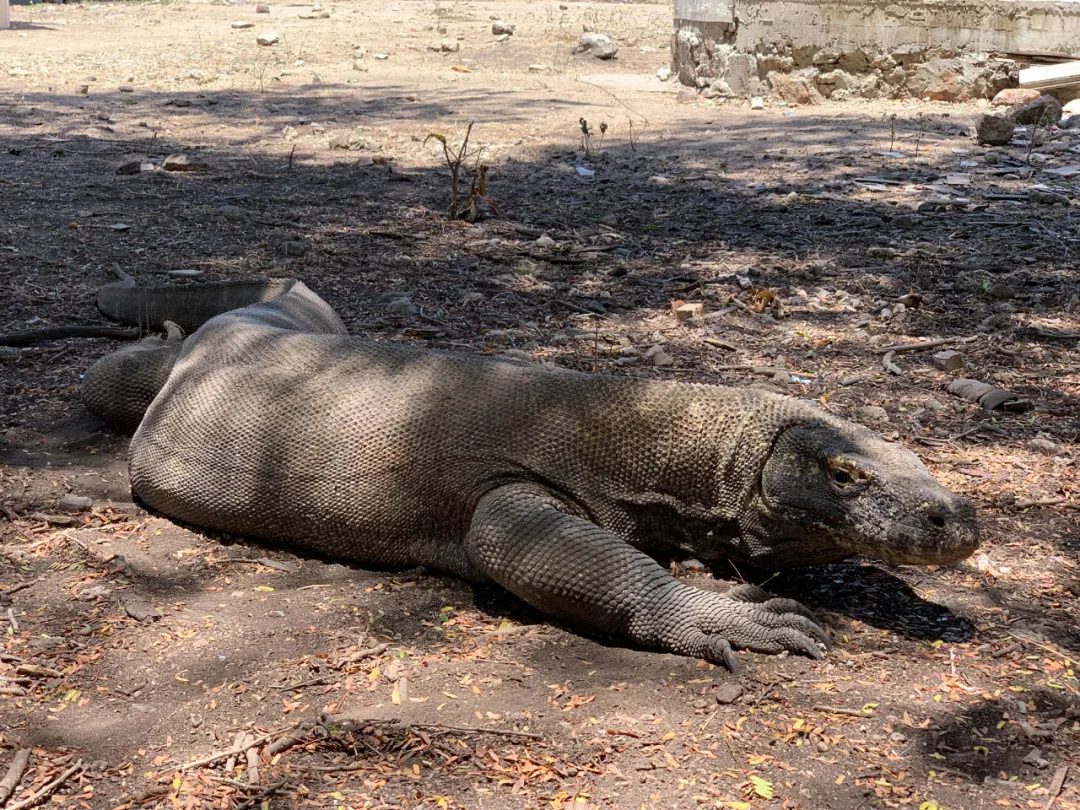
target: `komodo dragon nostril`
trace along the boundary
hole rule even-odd
[[[928,513],[929,522],[935,527],[940,529],[945,528],[946,522],[945,518],[940,513],[932,511]]]

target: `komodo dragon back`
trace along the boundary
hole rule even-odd
[[[803,402],[758,391],[580,373],[350,337],[329,306],[298,281],[267,301],[265,287],[251,287],[255,303],[210,317],[189,339],[127,351],[101,361],[87,376],[87,401],[97,413],[138,422],[129,453],[133,493],[153,509],[195,525],[302,547],[338,558],[397,566],[425,565],[473,581],[495,582],[545,612],[652,647],[736,667],[734,649],[819,655],[830,639],[801,605],[744,587],[719,596],[676,581],[651,555],[685,551],[710,560],[731,559],[774,568],[867,555],[896,562],[945,563],[963,559],[979,544],[974,511],[969,502],[941,487],[911,452]],[[172,320],[175,295],[160,309],[147,292],[138,305]],[[214,313],[209,286],[185,298]],[[134,389],[124,382],[145,377]]]

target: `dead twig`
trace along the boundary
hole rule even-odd
[[[56,778],[44,786],[28,798],[10,805],[6,810],[24,810],[38,805],[47,799],[71,777],[83,771],[83,763],[80,759]]]
[[[265,787],[262,791],[237,805],[233,810],[245,810],[256,805],[257,803],[279,791],[288,784],[288,780],[286,779]]]
[[[930,340],[904,344],[896,344],[879,348],[875,351],[882,354],[897,353],[935,348],[950,344],[967,344],[976,341],[979,336],[970,336],[961,338],[947,338]]]
[[[869,710],[861,709],[854,709],[842,707],[833,707],[821,705],[816,705],[811,708],[815,711],[858,717],[871,717],[873,713]]]
[[[30,754],[30,749],[21,749],[16,754],[14,759],[9,767],[3,780],[0,780],[0,806],[2,806],[12,794],[21,780],[27,766]]]
[[[407,727],[438,732],[453,732],[465,734],[486,734],[509,737],[517,737],[531,739],[544,739],[543,735],[537,733],[497,729],[485,727],[457,726],[438,724],[411,724]]]
[[[904,374],[903,370],[893,362],[893,358],[895,355],[895,351],[888,351],[882,358],[881,362],[884,369],[890,373],[900,377]]]
[[[119,340],[131,340],[138,339],[142,333],[138,328],[127,328],[107,326],[61,326],[16,333],[0,336],[0,346],[23,347],[29,346],[39,342],[76,337],[106,337]]]
[[[248,749],[260,745],[268,740],[296,727],[294,724],[288,728],[265,734],[257,738],[243,741],[240,745],[226,751],[210,755],[175,768],[164,768],[161,772],[174,771],[184,771],[214,763],[223,759],[245,755]]]

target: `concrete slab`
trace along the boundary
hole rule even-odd
[[[807,94],[883,97],[922,96],[952,100],[990,96],[1004,86],[1015,86],[1015,73],[1006,64],[990,64],[986,54],[1055,54],[1080,58],[1080,3],[1075,0],[674,0],[673,67],[681,81],[723,95],[751,95],[771,89],[770,74],[795,74],[795,81],[808,81]]]

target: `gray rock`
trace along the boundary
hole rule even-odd
[[[270,14],[270,7],[265,4],[258,4],[255,9],[256,13],[264,14]]]
[[[14,347],[0,346],[0,362],[13,362],[18,361],[21,357],[21,350]]]
[[[557,244],[555,240],[545,233],[535,240],[535,246],[542,248],[554,248]]]
[[[452,53],[460,51],[460,44],[456,39],[446,38],[439,43],[439,51],[446,53]]]
[[[76,594],[77,598],[81,601],[94,601],[100,598],[106,597],[110,595],[111,591],[108,587],[101,585],[92,585],[79,589]]]
[[[280,41],[280,37],[276,32],[268,31],[269,32],[264,32],[258,35],[256,40],[259,45],[266,46],[272,46]]]
[[[492,22],[491,33],[496,36],[505,35],[510,35],[515,34],[516,26],[501,20],[496,20]]]
[[[231,28],[239,30],[248,29],[253,28],[255,24],[253,22],[241,21],[236,21],[231,24]]]
[[[1061,447],[1055,442],[1043,436],[1039,436],[1027,442],[1027,447],[1032,450],[1041,454],[1051,456],[1055,456],[1060,453]]]
[[[76,513],[87,510],[92,506],[93,502],[91,498],[68,493],[61,497],[58,503],[58,507],[65,512]]]
[[[722,682],[714,696],[718,705],[729,705],[737,701],[742,695],[744,690],[742,685],[735,680]]]
[[[876,423],[884,423],[889,422],[890,418],[888,413],[882,406],[864,406],[857,408],[855,412],[858,419],[865,422]]]
[[[306,254],[309,248],[309,244],[303,241],[297,240],[283,242],[281,247],[283,255],[290,257],[300,257]]]
[[[1071,130],[1080,129],[1080,114],[1076,114],[1062,120],[1059,125],[1061,129]]]
[[[1001,282],[997,282],[990,286],[987,292],[993,299],[1004,301],[1015,297],[1015,291],[1007,284]]]
[[[672,71],[670,67],[660,67],[656,72],[657,78],[661,81],[668,81],[672,75]]]
[[[407,296],[390,301],[386,308],[386,313],[393,317],[409,317],[418,314],[419,310]]]
[[[1027,126],[1031,125],[1044,127],[1056,124],[1060,121],[1063,113],[1062,105],[1053,96],[1043,95],[1035,101],[1018,106],[1008,113],[1008,118],[1016,124]]]
[[[1014,122],[1003,116],[984,114],[979,119],[976,125],[976,137],[980,143],[990,145],[1006,145],[1011,142],[1015,127]]]
[[[612,38],[606,35],[592,32],[585,32],[580,38],[574,53],[589,52],[597,59],[608,60],[614,58],[618,51],[618,46]]]
[[[1046,768],[1050,763],[1042,756],[1040,749],[1032,749],[1022,760],[1024,764],[1032,765],[1040,769]]]
[[[1040,189],[1032,189],[1029,193],[1028,199],[1030,203],[1045,205],[1069,205],[1069,199],[1066,195]]]

